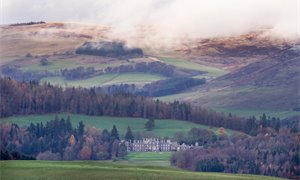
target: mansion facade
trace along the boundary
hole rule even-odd
[[[157,152],[175,151],[179,151],[193,148],[198,145],[196,142],[195,146],[193,145],[187,145],[183,143],[181,145],[176,142],[171,142],[171,140],[162,140],[155,138],[145,138],[142,140],[135,140],[131,142],[126,141],[125,143],[128,152],[132,151],[133,152],[148,152],[146,151]]]

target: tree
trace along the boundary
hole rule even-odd
[[[110,134],[107,129],[104,129],[102,132],[101,136],[101,140],[104,142],[109,142],[110,136]]]
[[[83,122],[81,121],[79,122],[78,131],[78,136],[83,136],[84,130],[84,126],[85,126]]]
[[[72,134],[69,139],[69,143],[71,146],[75,144],[76,142],[76,140],[73,134]]]
[[[128,141],[133,141],[134,139],[133,133],[132,132],[130,126],[129,127],[128,125],[127,130],[125,137],[125,140]]]
[[[48,59],[47,58],[43,58],[40,60],[40,64],[43,66],[45,66],[49,64]]]
[[[111,131],[110,138],[111,141],[118,140],[120,140],[118,131],[115,125],[113,125],[113,127]]]
[[[261,122],[262,128],[268,127],[267,126],[267,122],[268,124],[267,118],[265,113],[263,113],[263,116],[261,118]]]
[[[124,142],[120,144],[118,150],[118,157],[121,157],[122,158],[126,156],[127,154],[127,147]]]
[[[153,130],[155,126],[155,122],[153,118],[150,118],[145,124],[145,129],[146,127],[147,131],[149,131]]]
[[[6,150],[1,150],[0,155],[0,160],[10,160],[11,158],[9,152]]]
[[[79,159],[84,160],[89,160],[91,158],[92,152],[90,147],[86,145],[80,150],[78,157]]]
[[[217,158],[213,158],[211,159],[207,159],[201,160],[197,162],[196,171],[207,172],[223,172],[224,170],[224,166]]]

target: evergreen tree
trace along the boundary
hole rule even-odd
[[[130,126],[129,127],[128,125],[127,130],[125,137],[125,140],[128,141],[133,141],[134,139],[133,133],[132,132]]]
[[[268,124],[266,115],[264,112],[263,115],[261,118],[261,122],[262,128],[268,127],[267,126]]]
[[[110,134],[107,129],[105,129],[102,131],[101,140],[104,142],[108,142],[110,138]]]
[[[153,118],[150,118],[145,124],[145,128],[149,131],[153,130],[155,126],[155,122]]]
[[[68,116],[66,122],[66,131],[70,133],[71,133],[73,128],[72,127],[71,119],[70,116]]]
[[[121,140],[119,138],[119,134],[117,129],[115,125],[113,125],[113,127],[111,131],[110,137],[111,141],[117,140]]]
[[[80,120],[78,128],[78,132],[77,132],[79,137],[82,136],[83,136],[84,132],[84,126],[85,126],[82,120],[81,122]]]
[[[0,160],[10,160],[11,158],[9,152],[6,150],[1,150],[0,155]]]

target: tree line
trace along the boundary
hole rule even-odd
[[[249,125],[248,121],[249,121],[231,114],[218,113],[214,111],[198,106],[192,106],[187,103],[181,103],[177,101],[169,103],[151,99],[141,96],[136,96],[126,93],[122,93],[110,95],[97,91],[93,88],[89,89],[83,88],[67,88],[65,89],[45,83],[42,85],[32,81],[27,83],[25,82],[18,82],[9,78],[0,78],[1,92],[0,117],[6,117],[16,115],[41,114],[46,113],[56,113],[65,112],[89,115],[102,116],[135,117],[161,119],[173,119],[187,121],[210,126],[221,127],[227,128],[240,131],[247,132],[249,128],[261,127],[262,120],[257,121]]]
[[[82,121],[79,122],[77,127],[72,127],[71,119],[69,116],[65,121],[64,117],[60,119],[56,116],[54,120],[49,121],[44,124],[42,122],[34,124],[32,123],[27,127],[20,127],[16,124],[6,125],[0,125],[1,135],[1,140],[0,144],[1,150],[1,160],[20,159],[30,159],[53,160],[75,160],[79,159],[84,160],[103,160],[121,158],[125,156],[127,152],[125,144],[120,141],[118,130],[114,124],[111,131],[105,129],[102,131],[94,127],[86,127]]]
[[[217,136],[205,130],[193,128],[189,133],[187,137],[176,137],[183,140],[183,141],[188,140],[199,142],[200,147],[175,153],[171,159],[171,164],[180,168],[204,172],[217,172],[255,174],[284,177],[284,178],[297,179],[300,175],[300,145],[299,132],[293,133],[290,128],[280,128],[276,133],[276,130],[271,128],[263,128],[256,136],[238,135],[234,135],[229,137],[225,135]]]
[[[138,87],[133,84],[126,84],[112,85],[101,87],[96,88],[96,90],[102,91],[106,93],[111,95],[121,93],[129,93],[134,95],[150,97],[156,97],[173,94],[184,91],[185,90],[192,87],[205,84],[206,80],[205,78],[199,79],[187,77],[174,77],[162,80],[161,80],[146,84],[142,87]]]

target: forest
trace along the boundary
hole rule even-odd
[[[212,172],[249,173],[285,177],[299,176],[300,146],[299,121],[282,120],[264,114],[257,119],[256,117],[243,118],[230,114],[219,113],[199,106],[194,106],[176,101],[168,103],[124,92],[107,93],[100,88],[63,88],[45,83],[41,85],[34,81],[26,82],[20,82],[7,78],[0,78],[1,97],[0,112],[1,118],[16,115],[40,114],[65,112],[97,116],[140,117],[150,119],[174,119],[193,122],[204,125],[226,128],[242,132],[232,136],[228,136],[222,131],[217,135],[207,130],[192,128],[188,134],[176,133],[173,139],[180,143],[190,144],[199,143],[199,148],[178,152],[174,154],[171,160],[171,164],[177,167],[196,171]],[[98,160],[122,158],[126,155],[126,146],[122,144],[116,127],[112,127],[111,131],[105,130],[101,131],[93,127],[87,127],[81,122],[74,128],[70,122],[70,117],[65,120],[57,118],[45,124],[41,123],[33,124],[24,128],[15,124],[9,125],[1,125],[1,159],[45,159],[60,160],[89,159]],[[129,127],[130,134],[126,133],[125,139],[133,139],[133,134]],[[126,88],[135,88],[127,84]]]
[[[160,119],[173,119],[192,122],[204,125],[227,128],[248,133],[260,127],[273,126],[281,126],[279,119],[273,119],[272,123],[268,123],[267,117],[257,120],[250,118],[246,120],[245,119],[231,114],[218,113],[203,107],[197,106],[192,106],[189,104],[176,101],[168,103],[126,93],[122,93],[110,95],[97,91],[93,88],[89,89],[85,88],[67,88],[65,89],[45,83],[41,85],[34,81],[28,82],[18,82],[9,78],[0,78],[1,94],[0,117],[6,117],[14,115],[42,114],[49,113],[56,113],[65,112],[89,115],[94,116],[99,116],[136,117]]]
[[[221,172],[232,173],[255,174],[284,177],[292,179],[300,175],[300,136],[299,132],[294,132],[289,128],[281,128],[277,130],[270,128],[263,128],[256,136],[238,135],[229,137],[225,136],[215,137],[215,135],[205,130],[197,129],[192,129],[189,133],[188,137],[177,135],[177,140],[183,142],[188,140],[200,142],[201,148],[187,150],[185,151],[177,152],[172,156],[171,161],[172,164],[178,167],[195,171],[208,172]]]
[[[143,50],[139,48],[128,48],[124,42],[112,41],[114,42],[106,41],[102,41],[98,42],[86,42],[81,46],[74,51],[78,54],[92,55],[97,56],[116,57],[116,58],[125,57],[129,58],[136,57],[142,57],[143,55]]]
[[[96,88],[96,91],[104,92],[111,95],[116,94],[124,93],[128,93],[134,95],[150,97],[156,97],[178,93],[188,89],[189,88],[205,84],[206,80],[205,78],[199,79],[187,77],[173,77],[175,78],[170,78],[162,80],[160,80],[150,83],[146,84],[142,87],[138,87],[133,84],[126,84],[112,85],[100,87]]]
[[[66,120],[57,116],[56,116],[54,120],[49,121],[44,126],[43,122],[35,124],[31,123],[29,127],[20,127],[16,124],[6,125],[0,125],[1,139],[0,145],[1,149],[1,154],[0,159],[4,160],[19,159],[23,160],[26,159],[51,160],[103,160],[121,158],[127,154],[127,150],[125,144],[120,141],[119,134],[116,126],[113,126],[111,132],[106,129],[102,131],[94,127],[85,127],[84,123],[80,121],[77,127],[73,127],[69,116]]]

